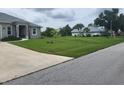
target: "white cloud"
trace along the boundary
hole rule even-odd
[[[99,13],[105,9],[100,8],[102,9],[92,8],[32,8],[34,9],[30,8],[31,9],[25,8],[26,9],[22,8],[0,8],[0,12],[3,12],[20,18],[24,19],[28,21],[33,22],[42,26],[46,27],[50,26],[51,27],[57,27],[57,28],[65,26],[66,24],[70,24],[68,25],[72,26],[78,23],[84,23],[82,24],[86,25],[93,22],[94,18],[96,18]],[[124,12],[123,8],[122,10],[121,8],[121,12]]]

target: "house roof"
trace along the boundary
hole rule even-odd
[[[83,32],[83,30],[84,28],[81,29],[77,30],[79,29],[74,29],[70,32],[74,33]]]
[[[105,30],[103,27],[91,26],[87,28],[91,29],[90,30],[90,32],[104,32]]]
[[[0,12],[0,23],[11,23],[16,22],[23,23],[27,23],[31,26],[33,26],[42,27],[38,25],[27,21],[13,16],[9,15],[5,13]]]
[[[80,31],[77,29],[73,29],[71,32],[73,33],[78,32]]]

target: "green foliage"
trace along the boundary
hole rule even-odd
[[[110,11],[111,10],[106,10],[103,12],[99,14],[98,19],[97,17],[94,21],[94,24],[99,26],[103,26],[107,29],[110,30],[112,26],[112,30],[117,32],[119,28],[119,19],[118,12],[119,14],[119,9],[113,9]]]
[[[78,29],[78,30],[83,28],[84,26],[84,25],[80,23],[81,24],[77,24],[72,28],[74,29]]]
[[[92,26],[94,25],[91,23],[87,25],[89,26],[87,27]]]
[[[120,14],[119,19],[119,26],[120,30],[124,32],[124,15],[122,14]]]
[[[0,40],[3,41],[10,41],[21,40],[21,38],[18,38],[14,36],[10,36],[6,37]]]
[[[70,26],[68,25],[66,25],[66,26],[60,29],[60,32],[61,36],[71,36],[71,30],[72,30]]]
[[[52,37],[56,35],[57,33],[57,31],[53,28],[48,27],[47,26],[46,31],[42,32],[41,35],[41,36]]]
[[[84,32],[89,32],[91,30],[87,27],[85,27],[83,31]]]

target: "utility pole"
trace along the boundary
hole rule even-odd
[[[112,19],[110,23],[110,24],[111,36],[113,36],[115,39],[115,33],[112,29]]]
[[[110,28],[111,36],[113,36],[112,25],[112,19],[110,23]]]

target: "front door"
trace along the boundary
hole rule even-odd
[[[22,38],[26,38],[26,26],[24,25],[19,25],[19,37]]]

